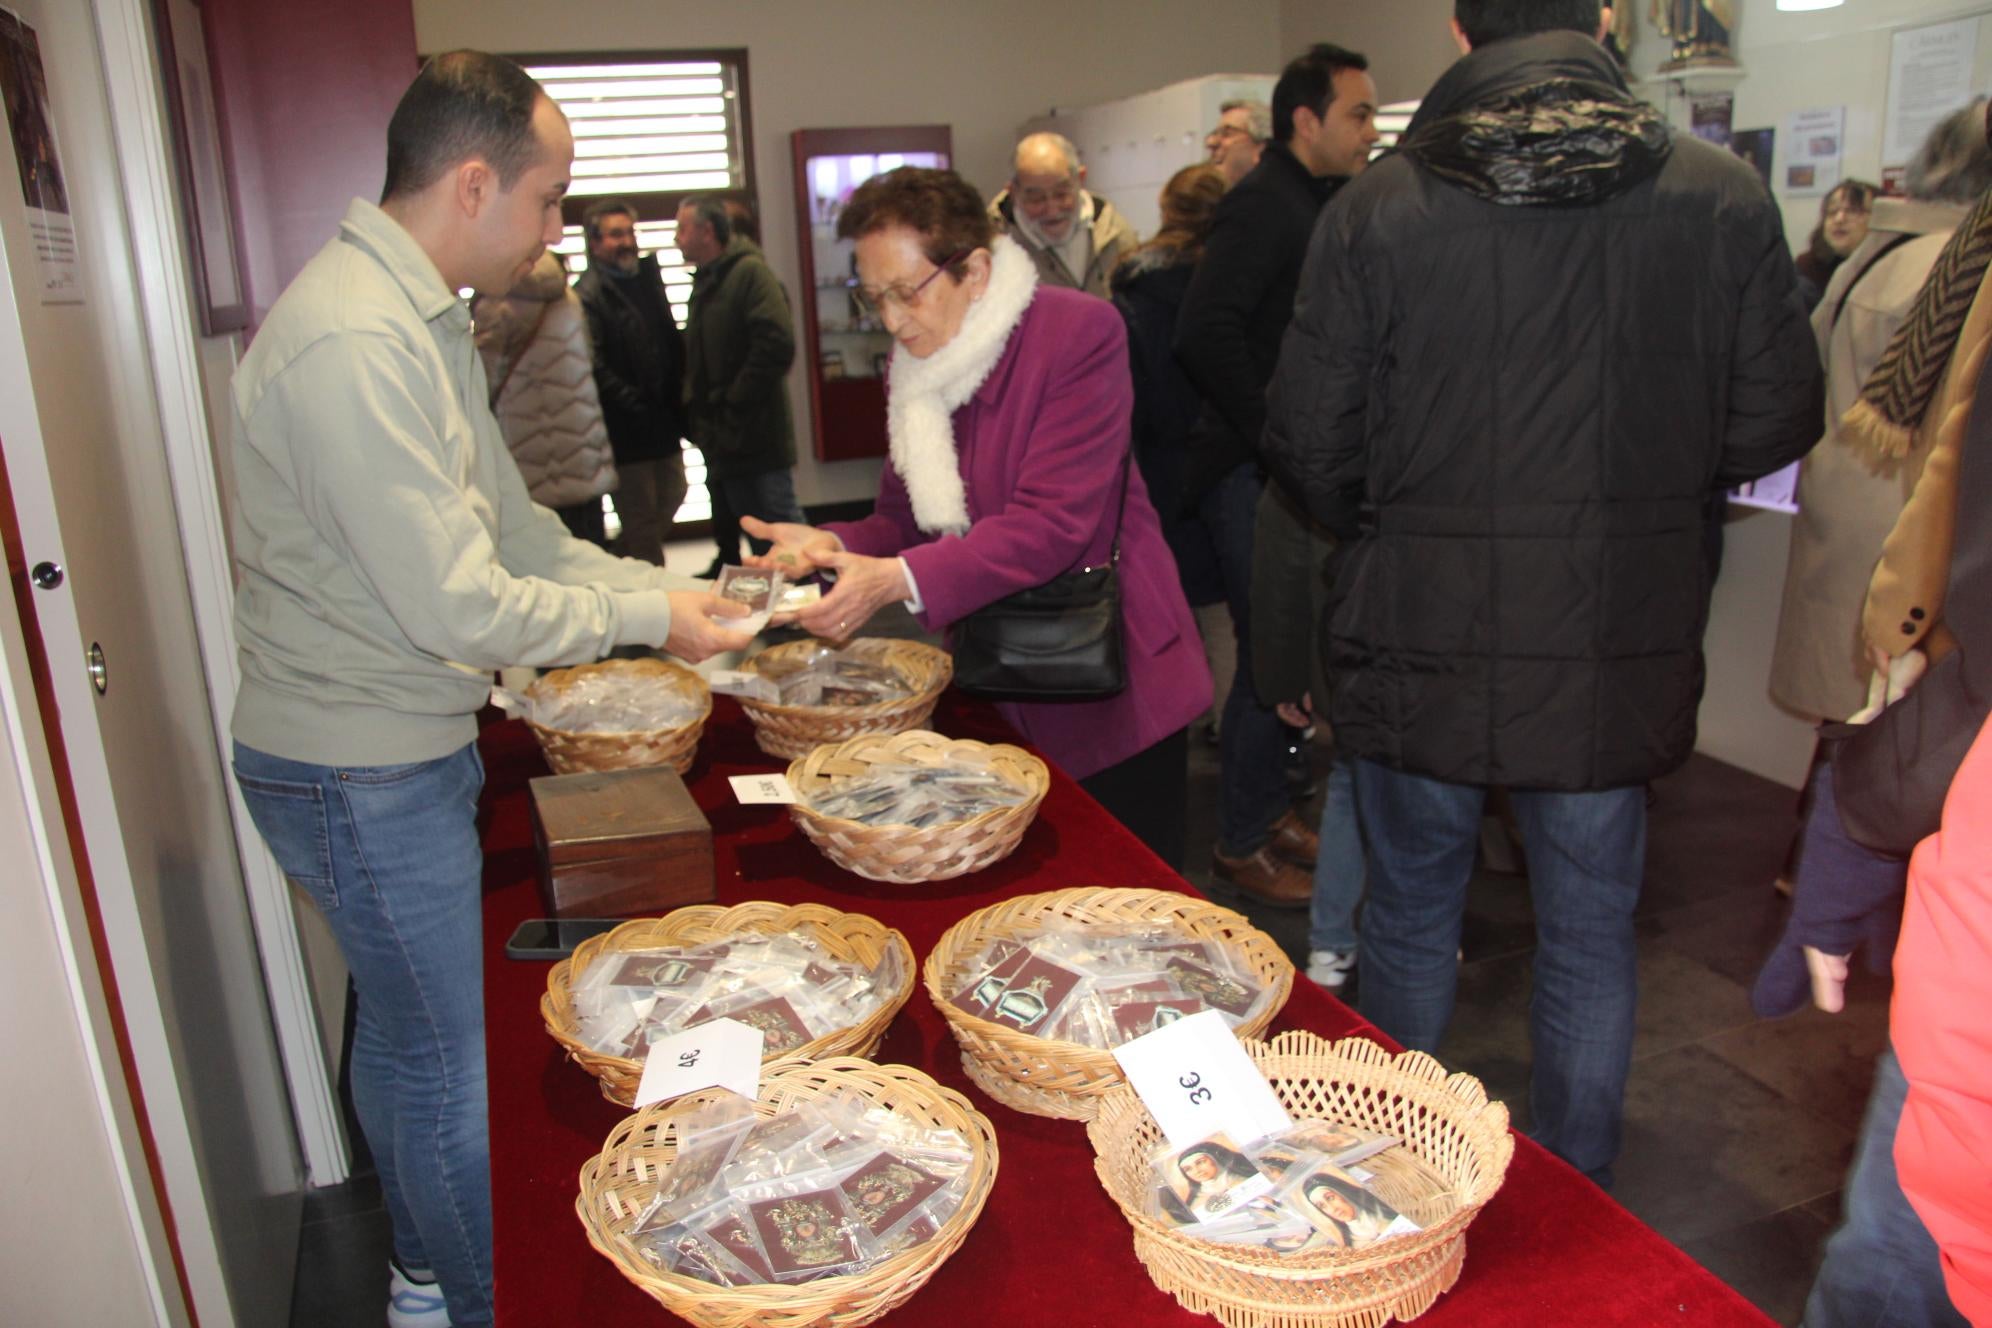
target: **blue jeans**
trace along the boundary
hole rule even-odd
[[[1248,857],[1269,839],[1272,826],[1290,807],[1283,767],[1287,731],[1273,707],[1260,704],[1253,686],[1250,615],[1253,550],[1258,504],[1264,481],[1255,464],[1237,466],[1200,500],[1198,515],[1211,534],[1236,639],[1236,670],[1222,713],[1220,728],[1220,793],[1217,851],[1230,858]]]
[[[1527,855],[1538,940],[1530,1011],[1533,1138],[1606,1187],[1620,1146],[1624,1086],[1630,1065],[1637,991],[1633,914],[1643,877],[1646,821],[1643,787],[1591,792],[1511,792]],[[1360,941],[1361,1013],[1408,1048],[1434,1053],[1446,1030],[1454,1005],[1461,927],[1486,790],[1393,770],[1364,759],[1357,763],[1356,792],[1368,857],[1368,896]]]
[[[708,476],[707,485],[713,513],[713,529],[721,560],[729,565],[740,562],[739,542],[742,536],[740,517],[749,516],[768,522],[802,522],[806,519],[795,497],[791,469],[783,468],[751,474],[725,477]],[[767,542],[749,537],[749,546],[757,554],[767,551]]]
[[[1907,1082],[1892,1048],[1881,1054],[1853,1165],[1845,1187],[1843,1221],[1830,1238],[1803,1316],[1805,1328],[1963,1328],[1967,1320],[1955,1310],[1947,1294],[1938,1247],[1899,1186],[1892,1148],[1907,1093]]]
[[[1309,939],[1310,949],[1350,953],[1357,948],[1356,916],[1364,892],[1365,856],[1356,803],[1354,762],[1337,755],[1328,773],[1319,825],[1320,848],[1313,879]]]
[[[236,743],[233,764],[252,818],[283,870],[325,914],[347,963],[358,996],[350,1074],[357,1113],[378,1169],[391,1222],[395,1256],[405,1268],[435,1271],[456,1328],[492,1323],[491,1214],[482,978],[481,850],[474,818],[484,770],[474,743],[441,760],[401,765],[335,768],[281,759]]]

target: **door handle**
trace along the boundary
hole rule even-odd
[[[41,561],[33,567],[30,574],[35,585],[42,590],[52,590],[60,586],[64,579],[64,571],[60,564],[50,561]]]

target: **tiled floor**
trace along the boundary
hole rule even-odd
[[[1831,1018],[1813,1011],[1774,1023],[1753,1018],[1746,997],[1757,962],[1780,926],[1784,907],[1769,888],[1792,829],[1793,796],[1784,788],[1699,756],[1653,787],[1647,881],[1639,914],[1641,1005],[1616,1198],[1782,1323],[1797,1324],[1825,1235],[1837,1217],[1839,1191],[1886,1026],[1887,984],[1857,968],[1847,1012]],[[1441,1055],[1451,1066],[1476,1074],[1527,1128],[1527,1015],[1533,920],[1524,879],[1482,872],[1471,886],[1457,1014]],[[310,1196],[300,1253],[292,1328],[379,1328],[388,1244],[378,1186],[368,1177]],[[1191,752],[1190,880],[1205,886],[1218,772],[1214,747],[1195,739]],[[1304,963],[1305,914],[1247,909],[1254,919]]]

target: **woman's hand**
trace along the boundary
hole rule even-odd
[[[1288,702],[1277,702],[1275,709],[1281,721],[1289,727],[1297,729],[1306,729],[1313,721],[1313,712],[1310,693],[1304,693],[1298,703]]]
[[[767,553],[747,558],[746,565],[766,570],[781,571],[792,579],[798,579],[827,564],[828,557],[842,550],[841,542],[834,535],[802,523],[769,523],[748,515],[740,520],[741,528],[753,538],[770,541],[773,546]]]
[[[747,616],[750,611],[745,604],[725,600],[712,593],[700,591],[668,591],[671,605],[671,625],[662,649],[693,664],[720,652],[745,650],[753,639],[752,633],[728,629],[725,619]]]
[[[839,641],[846,640],[886,604],[907,600],[911,592],[899,557],[879,558],[839,551],[820,559],[817,565],[836,573],[835,587],[824,598],[802,609],[796,617],[802,626],[816,636]]]

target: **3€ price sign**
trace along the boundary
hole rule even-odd
[[[722,1017],[651,1043],[633,1105],[640,1107],[715,1086],[726,1088],[751,1100],[757,1097],[764,1033],[737,1020]]]
[[[1243,1142],[1284,1130],[1292,1124],[1291,1118],[1218,1011],[1206,1010],[1166,1025],[1116,1048],[1113,1053],[1131,1086],[1157,1121],[1173,1148],[1182,1149],[1221,1132]]]

